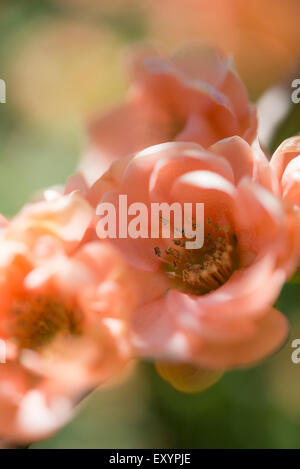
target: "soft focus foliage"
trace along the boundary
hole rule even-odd
[[[28,28],[24,27],[14,39],[11,49],[12,59],[8,69],[8,79],[11,90],[11,101],[17,111],[21,113],[28,122],[33,121],[39,125],[57,126],[72,125],[83,121],[94,111],[99,109],[99,102],[104,107],[114,102],[122,93],[124,77],[119,69],[117,57],[120,52],[121,44],[117,37],[104,28],[99,28],[73,20],[52,19],[47,21],[43,20],[32,22]]]

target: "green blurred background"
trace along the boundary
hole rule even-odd
[[[288,111],[267,143],[272,151],[281,140],[300,131],[300,105],[290,103],[291,80],[300,78],[299,33],[300,4],[299,0],[253,0],[249,3],[242,0],[188,0],[184,2],[180,0],[108,0],[0,0],[0,78],[7,82],[7,104],[0,104],[0,211],[7,216],[13,216],[27,200],[44,187],[60,184],[75,170],[86,142],[85,124],[89,116],[123,100],[128,84],[122,59],[131,45],[143,40],[169,52],[190,41],[207,41],[234,54],[237,67],[247,85],[251,98],[257,99],[272,86],[280,86],[286,93]],[[278,302],[278,308],[289,317],[291,324],[290,338],[282,350],[259,366],[248,370],[229,372],[214,387],[199,395],[184,395],[174,390],[159,378],[150,364],[140,364],[131,377],[117,388],[95,392],[80,407],[76,418],[52,439],[32,445],[35,448],[300,448],[300,366],[291,362],[292,340],[300,337],[300,284],[290,284],[285,286]]]

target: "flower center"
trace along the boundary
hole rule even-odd
[[[37,296],[38,297],[27,299],[23,299],[16,302],[13,308],[13,319],[11,332],[17,343],[21,349],[31,349],[36,350],[46,345],[59,334],[77,335],[81,333],[82,329],[82,315],[80,311],[69,307],[51,297]]]
[[[235,234],[230,232],[229,227],[219,227],[216,223],[213,228],[213,233],[209,232],[205,235],[204,246],[200,249],[186,249],[185,245],[187,241],[192,241],[183,234],[182,238],[172,240],[173,245],[168,247],[162,252],[159,247],[154,248],[155,253],[164,264],[166,273],[174,282],[174,287],[188,293],[199,295],[203,295],[218,288],[228,280],[237,267],[237,242]],[[211,224],[210,218],[207,224]]]

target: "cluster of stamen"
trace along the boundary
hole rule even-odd
[[[162,252],[159,247],[154,247],[155,254],[164,263],[167,276],[174,280],[176,288],[199,295],[205,294],[220,287],[230,278],[237,265],[237,259],[236,238],[228,226],[220,227],[217,223],[213,226],[210,218],[208,218],[207,223],[211,228],[205,236],[202,249],[186,249],[186,243],[192,239],[188,239],[183,230],[181,238],[171,240],[173,245],[168,247]]]
[[[57,301],[51,297],[38,296],[34,298],[21,299],[15,303],[12,313],[11,333],[20,349],[31,349],[36,350],[46,345],[59,334],[77,335],[81,333],[82,325],[82,314],[78,309],[69,307],[62,302]]]

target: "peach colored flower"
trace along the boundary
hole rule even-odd
[[[300,137],[292,137],[286,140],[280,145],[271,158],[270,164],[278,179],[280,192],[281,196],[286,203],[291,206],[295,213],[298,223],[297,222],[298,236],[298,245],[299,261],[300,259]]]
[[[31,442],[49,435],[65,424],[72,414],[76,403],[97,385],[106,383],[119,373],[131,356],[126,324],[135,302],[135,296],[124,262],[112,247],[100,241],[81,243],[93,216],[91,207],[77,192],[28,205],[0,231],[0,297],[1,307],[0,338],[5,341],[7,350],[6,363],[0,365],[0,439],[16,442]]]
[[[118,210],[118,194],[127,194],[129,204],[133,202],[144,202],[150,211],[152,202],[205,203],[205,240],[202,249],[185,249],[186,234],[183,230],[181,239],[128,238],[111,240],[118,246],[126,260],[137,269],[166,277],[164,292],[152,290],[152,301],[147,301],[136,311],[131,322],[136,350],[140,356],[167,362],[186,363],[209,369],[228,368],[250,364],[261,359],[277,349],[285,340],[288,328],[285,318],[272,306],[284,282],[295,268],[295,222],[293,214],[286,210],[276,193],[276,179],[264,154],[256,144],[252,149],[241,137],[232,137],[211,145],[207,151],[195,143],[167,143],[151,147],[135,155],[113,163],[109,171],[94,184],[87,196],[94,207],[101,201],[112,202]]]
[[[131,68],[133,85],[126,103],[105,115],[94,119],[89,126],[91,145],[83,159],[82,168],[89,181],[94,181],[107,169],[109,162],[141,150],[148,146],[169,141],[189,141],[199,143],[206,147],[225,137],[240,135],[249,143],[255,138],[257,124],[255,109],[249,102],[245,87],[233,69],[229,59],[214,51],[196,48],[195,47],[169,58],[165,58],[151,51],[140,53],[133,59]]]
[[[299,51],[298,47],[300,36],[298,21],[300,13],[300,5],[298,0],[253,0],[249,1],[239,0],[166,0],[162,2],[150,0],[147,4],[149,10],[148,19],[151,37],[160,43],[174,48],[179,46],[184,42],[197,41],[204,41],[233,55],[239,72],[249,88],[252,94],[258,95],[273,84],[294,71],[299,65]]]
[[[278,179],[280,186],[282,198],[286,201],[292,204],[295,208],[300,209],[300,137],[291,137],[283,142],[278,148],[273,155],[270,164],[274,171]]]

